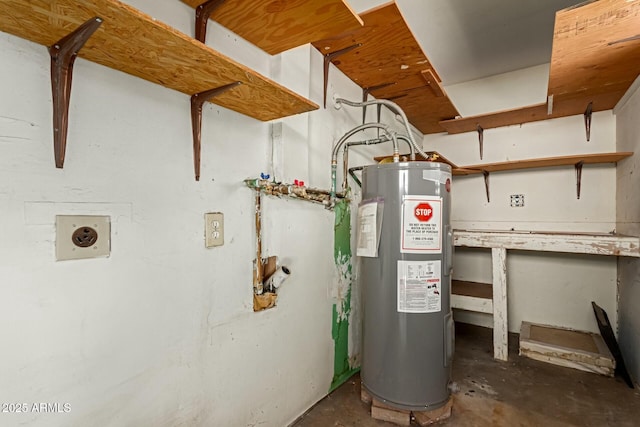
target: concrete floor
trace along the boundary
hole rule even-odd
[[[563,426],[640,426],[640,392],[629,388],[620,380],[552,365],[518,356],[518,335],[510,334],[509,362],[497,362],[492,357],[492,330],[465,324],[456,324],[456,350],[453,368],[453,378],[459,390],[455,393],[452,417],[438,425],[465,426],[542,426],[546,427]],[[320,402],[292,425],[296,427],[331,427],[391,426],[394,424],[370,419],[370,408],[360,401],[360,381],[357,375]]]

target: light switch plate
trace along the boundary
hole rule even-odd
[[[224,217],[223,213],[217,212],[212,213],[205,213],[205,247],[208,248],[219,246],[222,246],[224,243]]]
[[[110,216],[87,216],[65,215],[56,215],[56,260],[64,260],[83,259],[87,258],[108,257],[110,254]]]

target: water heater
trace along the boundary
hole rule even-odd
[[[363,344],[361,373],[362,385],[374,398],[396,408],[417,411],[426,411],[438,408],[448,401],[450,394],[451,365],[454,343],[454,330],[450,302],[450,292],[453,249],[453,240],[450,222],[450,208],[451,168],[447,164],[432,162],[402,162],[366,166],[363,170],[362,201],[358,209],[357,254],[361,261],[359,278],[363,304]]]

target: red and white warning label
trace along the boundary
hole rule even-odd
[[[433,196],[404,196],[402,208],[401,231],[401,253],[440,253],[442,250],[441,240],[442,242],[442,198]]]
[[[397,265],[397,311],[407,313],[429,313],[441,311],[442,290],[441,281],[441,261],[410,261],[398,260]]]

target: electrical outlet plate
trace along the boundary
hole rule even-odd
[[[524,207],[524,194],[515,194],[510,196],[510,206],[513,207]]]
[[[56,215],[56,260],[67,260],[104,257],[110,256],[110,216],[86,216],[64,215]]]
[[[208,248],[219,246],[222,246],[224,243],[224,218],[223,213],[217,212],[212,213],[205,213],[205,247]]]

